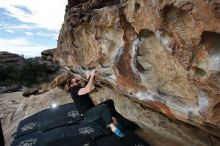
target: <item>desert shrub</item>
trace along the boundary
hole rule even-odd
[[[50,84],[51,86],[50,82],[48,83],[45,82],[39,85],[40,86],[40,90],[41,88],[43,92],[46,92],[50,90],[51,87]]]
[[[18,82],[18,78],[17,77],[19,73],[19,66],[15,64],[1,64],[0,67],[0,83],[1,87],[3,85],[7,85],[12,84]]]
[[[45,64],[38,64],[36,60],[32,59],[28,59],[26,60],[25,60],[24,64],[21,66],[18,78],[18,80],[24,84],[28,84],[27,85],[31,84],[38,83],[39,80],[38,79],[45,74],[46,66]]]
[[[25,63],[19,64],[8,64],[0,65],[0,85],[9,85],[15,83],[20,83],[24,85],[29,85],[37,83],[41,81],[40,78],[43,80],[45,80],[41,77],[45,75],[46,65],[37,63],[37,61],[33,59],[28,59],[23,62]]]

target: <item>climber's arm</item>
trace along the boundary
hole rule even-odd
[[[89,93],[95,88],[94,84],[95,70],[93,70],[90,72],[90,76],[89,81],[85,87],[80,89],[78,92],[78,95],[83,95]]]

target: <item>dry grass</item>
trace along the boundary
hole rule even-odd
[[[51,87],[51,83],[49,82],[47,83],[43,83],[39,85],[41,90],[43,91],[41,92],[46,92],[50,90],[51,89],[50,85]]]

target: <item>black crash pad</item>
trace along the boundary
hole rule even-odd
[[[80,135],[76,135],[78,136],[70,137],[66,137],[62,139],[51,141],[45,144],[44,146],[97,146],[93,143],[95,142],[89,137],[91,136],[86,135],[82,136]]]
[[[75,124],[70,126],[66,126],[53,129],[50,130],[43,133],[44,140],[44,144],[46,145],[50,143],[53,143],[53,141],[63,141],[63,139],[73,138],[72,139],[73,142],[75,138],[76,142],[77,141],[79,137],[89,136],[91,140],[92,139],[93,139],[104,136],[105,134],[95,125],[97,124],[91,123],[84,123],[82,124]]]
[[[83,133],[84,134],[80,134],[78,130],[79,130],[78,126],[74,127],[68,126],[67,127],[57,128],[51,131],[46,132],[43,137],[44,137],[44,146],[52,146],[56,145],[63,146],[73,146],[71,145],[78,146],[126,146],[151,146],[143,140],[138,136],[131,131],[129,130],[124,131],[125,137],[122,138],[118,137],[112,133],[111,135],[100,135],[94,138],[90,136],[94,135],[92,136],[96,135],[92,132],[93,130],[86,129]],[[73,133],[69,134],[71,133],[67,134],[67,133],[72,131],[73,129]]]
[[[33,132],[40,131],[44,131],[58,127],[66,125],[70,125],[76,123],[81,120],[81,118],[78,111],[76,109],[75,105],[72,103],[68,104],[67,104],[59,106],[55,108],[52,108],[44,110],[29,117],[21,121],[17,129],[17,131],[15,137],[16,138]]]
[[[41,127],[40,113],[37,113],[25,119],[20,122],[18,127],[17,130],[16,135],[15,133],[15,138],[17,138],[24,135],[34,132],[39,131]]]
[[[24,136],[22,136],[18,138],[17,138],[12,142],[11,146],[43,146],[42,139],[43,139],[42,137],[42,133],[38,131],[38,132],[31,133]]]
[[[55,108],[51,108],[46,110],[42,112],[41,113],[41,131],[44,131],[58,127],[66,125],[70,125],[75,123],[81,120],[81,117],[74,103],[69,103],[71,104],[67,104],[59,106]]]
[[[13,142],[12,142],[11,146],[25,146],[29,145],[34,146],[51,146],[55,145],[64,146],[110,146],[147,146],[149,145],[132,132],[137,126],[132,122],[126,119],[118,113],[116,111],[116,117],[122,128],[120,129],[124,130],[125,136],[126,137],[120,138],[114,135],[109,128],[106,128],[103,119],[101,118],[97,120],[92,123],[87,123],[80,117],[79,113],[76,109],[74,103],[62,105],[55,108],[47,109],[33,115],[21,121],[19,125]]]

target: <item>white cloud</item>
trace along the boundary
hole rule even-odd
[[[15,33],[15,31],[11,30],[4,30],[7,32],[11,33]]]
[[[25,34],[29,36],[33,36],[34,34],[31,32],[25,32]]]
[[[7,48],[8,46],[12,47],[11,46],[13,47],[18,46],[27,46],[31,44],[31,42],[29,42],[26,38],[22,38],[10,39],[1,39],[0,37],[0,46],[1,44],[0,48],[2,49],[3,48]]]
[[[4,30],[8,29],[15,30],[26,30],[33,29],[36,27],[33,25],[25,25],[27,24],[20,25],[16,25],[2,24],[0,22],[0,30]]]
[[[3,19],[0,23],[0,30],[6,31],[12,33],[16,31],[23,31],[23,34],[29,35],[29,36],[33,35],[37,35],[45,37],[51,37],[53,39],[57,39],[59,31],[62,25],[64,17],[65,11],[65,7],[68,0],[0,0],[0,8],[6,9],[6,11],[0,15],[8,15],[2,18],[7,18],[7,16],[16,18],[22,22],[18,24],[11,24],[17,21],[11,21],[7,19]],[[40,56],[40,52],[44,50],[56,47],[52,45],[40,45],[40,42],[37,44],[26,38],[21,38],[11,39],[1,38],[0,36],[0,51],[6,51],[19,54],[22,54],[26,56]],[[46,29],[46,33],[42,31]],[[38,31],[38,33],[32,33]]]
[[[53,39],[57,39],[58,38],[58,34],[56,33],[47,33],[43,32],[40,32],[36,33],[36,35],[46,37],[52,37]]]
[[[65,11],[65,7],[67,3],[67,0],[1,0],[0,3],[0,8],[5,8],[7,11],[7,15],[14,17],[23,22],[30,23],[34,24],[35,25],[40,28],[46,28],[46,29],[59,31],[63,22],[64,15]],[[22,9],[19,7],[24,7],[30,11],[30,14],[29,12]]]
[[[44,50],[54,48],[54,46],[43,46],[34,44],[27,39],[25,38],[8,39],[1,39],[0,37],[0,51],[5,51],[18,54],[21,55],[23,54],[24,56],[33,57],[42,55],[40,53]]]

